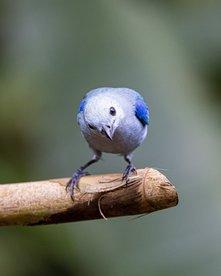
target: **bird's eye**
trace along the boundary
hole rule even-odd
[[[116,114],[116,109],[114,107],[110,107],[110,114],[113,116],[117,115]]]
[[[88,127],[91,129],[95,129],[95,127],[93,125],[89,124],[88,123]]]

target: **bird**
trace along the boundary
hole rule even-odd
[[[72,198],[75,187],[78,187],[79,180],[83,176],[88,175],[85,169],[102,158],[102,153],[109,153],[122,155],[127,163],[127,166],[122,175],[122,181],[128,182],[130,176],[136,169],[132,161],[134,151],[145,139],[148,131],[149,123],[149,109],[147,104],[139,93],[132,89],[126,88],[100,87],[89,91],[82,100],[79,107],[77,117],[77,121],[83,136],[92,150],[93,154],[92,158],[86,163],[78,168],[66,184],[66,189],[69,189]]]

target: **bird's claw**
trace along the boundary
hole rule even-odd
[[[69,190],[71,197],[73,200],[74,193],[74,189],[77,188],[78,188],[78,184],[81,177],[84,176],[88,175],[88,173],[83,171],[82,169],[78,169],[72,176],[69,180],[66,185],[66,191]]]
[[[129,164],[126,168],[123,174],[122,181],[126,181],[126,185],[127,184],[129,180],[129,176],[130,176],[132,172],[136,171],[136,169],[133,164]]]

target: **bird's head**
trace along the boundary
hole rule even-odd
[[[123,110],[119,102],[112,98],[107,96],[103,97],[96,96],[98,97],[93,97],[85,104],[84,113],[85,122],[87,123],[88,128],[92,131],[99,133],[101,135],[105,136],[109,139],[112,140],[115,132],[121,121],[123,119],[125,115]]]

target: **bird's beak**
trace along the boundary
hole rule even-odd
[[[106,137],[112,141],[113,139],[114,131],[113,126],[106,126],[106,125],[102,127],[101,132],[102,134],[106,136]]]

